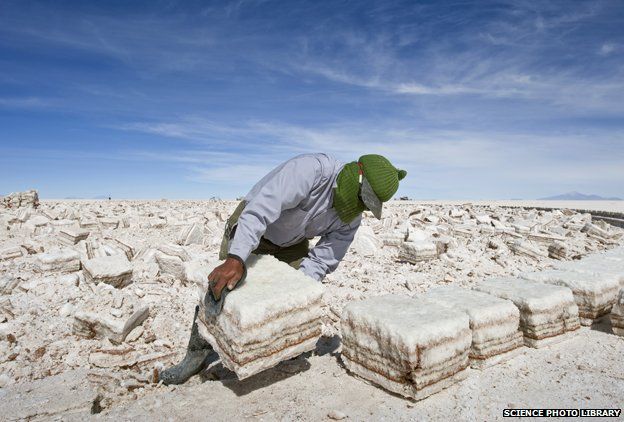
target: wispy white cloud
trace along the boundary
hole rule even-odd
[[[617,44],[608,42],[601,45],[600,50],[599,48],[598,54],[602,56],[607,56],[616,51],[617,49]]]

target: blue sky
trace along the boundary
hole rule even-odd
[[[338,1],[109,1],[50,1],[0,0],[0,194],[36,187],[43,198],[111,196],[118,198],[232,198],[245,194],[258,179],[283,160],[303,152],[327,152],[346,162],[366,153],[384,154],[399,167],[409,170],[397,194],[424,199],[480,199],[535,198],[573,190],[624,198],[624,2],[618,1]]]

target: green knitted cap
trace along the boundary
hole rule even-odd
[[[370,184],[378,198],[383,202],[388,201],[395,194],[398,189],[399,183],[408,173],[404,170],[398,170],[384,157],[380,155],[371,154],[360,157],[359,161],[362,165],[364,175]],[[342,221],[346,223],[350,222],[366,209],[365,205],[358,199],[359,182],[357,162],[352,162],[345,165],[338,176],[337,181],[337,187],[335,188],[333,205]]]

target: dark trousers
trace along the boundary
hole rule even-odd
[[[267,239],[262,237],[257,248],[251,253],[259,255],[271,255],[283,262],[287,263],[296,269],[298,269],[302,261],[309,254],[309,240],[305,239],[294,245],[283,247],[274,244]],[[239,217],[246,205],[246,201],[241,201],[233,213],[228,219],[226,225],[220,248],[219,259],[223,260],[227,258],[230,240],[234,237],[236,227]]]

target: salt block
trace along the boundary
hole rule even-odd
[[[86,281],[97,284],[101,282],[108,284],[114,287],[121,288],[126,286],[131,283],[132,273],[133,269],[131,264],[124,255],[115,255],[95,258],[83,261],[84,274]]]
[[[0,250],[0,261],[4,260],[8,260],[20,257],[24,255],[24,251],[19,247],[15,246],[17,247],[13,247],[5,248]]]
[[[429,290],[425,297],[444,305],[449,306],[467,313],[470,319],[470,328],[472,332],[472,344],[470,352],[471,366],[477,368],[484,368],[503,361],[514,356],[516,350],[523,345],[523,333],[519,330],[520,316],[519,310],[511,301],[503,299],[481,292],[450,286],[442,286]]]
[[[193,224],[182,228],[178,236],[177,243],[180,245],[202,244],[204,235],[202,227],[200,224]]]
[[[59,231],[59,240],[69,245],[74,245],[81,241],[86,239],[90,235],[89,231],[83,230],[78,230],[70,228],[64,228]]]
[[[575,301],[579,308],[579,316],[582,325],[589,326],[596,320],[609,313],[616,300],[620,285],[619,281],[616,277],[605,274],[583,273],[561,270],[545,270],[538,272],[526,272],[519,275],[521,278],[533,281],[538,282],[563,286],[570,288],[574,296]]]
[[[621,289],[619,293],[618,298],[613,308],[610,316],[612,327],[613,332],[617,335],[624,336],[624,289]]]
[[[435,243],[427,241],[407,241],[402,244],[398,255],[398,259],[413,263],[429,260],[436,258],[438,253],[437,247]]]
[[[411,298],[403,295],[386,295],[349,303],[343,310],[341,320],[342,342],[342,359],[349,372],[402,396],[419,400],[439,391],[464,378],[469,364],[469,355],[472,339],[468,315],[464,312],[453,309],[422,297]]]
[[[577,330],[580,326],[578,311],[572,292],[569,288],[550,284],[544,284],[516,278],[493,278],[478,283],[473,289],[511,300],[520,310],[520,328],[524,334],[524,342],[526,346],[537,348],[563,340],[562,335]]]
[[[222,312],[215,318],[208,319],[203,311],[203,301],[199,302],[201,306],[199,332],[214,348],[218,353],[224,366],[235,372],[239,379],[244,379],[307,351],[313,350],[322,332],[322,318],[324,312],[322,298],[323,290],[321,284],[273,257],[268,255],[257,257],[253,255],[247,261],[247,279],[243,285],[230,292],[225,301]]]
[[[77,311],[74,315],[74,320],[72,328],[72,332],[79,336],[90,338],[107,338],[114,343],[122,343],[130,332],[135,328],[144,322],[149,315],[149,308],[147,305],[135,306],[136,309],[129,312],[126,310],[120,312],[121,317],[113,317],[108,308],[103,308],[98,311]]]
[[[53,251],[46,253],[41,253],[36,255],[35,265],[36,269],[40,272],[52,271],[59,272],[72,272],[80,270],[80,257],[77,251],[69,249],[63,249],[61,250]]]

